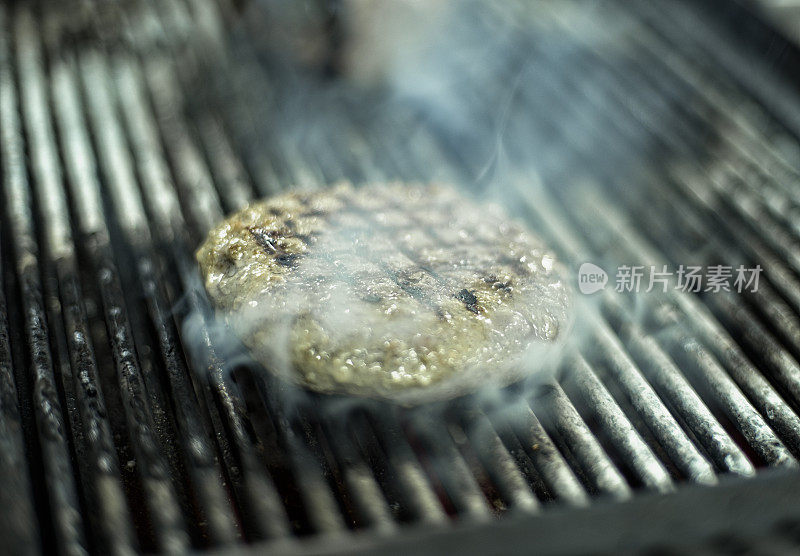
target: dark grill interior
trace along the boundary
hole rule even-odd
[[[340,69],[335,55],[316,68],[289,63],[271,44],[272,3],[199,0],[0,4],[0,164],[2,168],[2,286],[0,296],[0,536],[12,552],[118,553],[257,546],[281,551],[340,550],[345,544],[303,544],[357,530],[367,538],[395,539],[407,532],[555,512],[671,492],[694,483],[721,489],[741,478],[796,469],[800,455],[800,300],[798,96],[777,61],[752,54],[762,31],[734,27],[746,14],[675,2],[460,3],[424,66],[394,74],[400,85],[367,88],[329,74]],[[527,384],[414,409],[314,395],[289,388],[252,363],[211,314],[192,254],[210,227],[247,202],[293,186],[315,188],[344,179],[354,182],[446,180],[499,202],[543,236],[572,270],[589,260],[608,270],[622,264],[763,266],[758,292],[616,294],[612,289],[582,300],[573,344],[562,361],[558,380]],[[790,520],[770,534],[770,547],[780,552],[798,541],[796,523]],[[699,538],[707,550],[725,552],[742,539]],[[680,544],[653,537],[651,551]]]

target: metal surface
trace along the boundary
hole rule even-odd
[[[734,11],[717,21],[693,3],[602,2],[587,10],[575,2],[490,4],[464,1],[448,23],[435,77],[446,91],[368,88],[291,65],[275,54],[262,25],[272,14],[264,2],[241,14],[233,2],[166,0],[96,5],[87,12],[54,2],[0,4],[0,261],[0,502],[0,532],[11,552],[116,553],[245,549],[303,553],[453,548],[472,552],[505,551],[506,543],[539,542],[542,553],[663,549],[720,552],[757,541],[775,552],[796,547],[798,518],[792,507],[800,449],[800,189],[800,142],[790,112],[800,105],[797,91],[746,48],[731,48]],[[212,225],[251,200],[294,186],[317,188],[341,179],[353,182],[444,179],[500,202],[545,238],[572,269],[589,260],[604,265],[759,264],[765,269],[758,293],[618,293],[608,288],[577,316],[576,337],[553,379],[408,410],[384,403],[309,394],[278,382],[253,363],[215,318],[200,287],[192,252]],[[749,523],[736,538],[722,534],[733,519]],[[742,73],[750,63],[759,63],[759,75]]]

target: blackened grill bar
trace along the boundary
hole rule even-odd
[[[701,12],[686,2],[669,9],[640,2],[605,4],[595,21],[571,3],[542,5],[533,18],[519,4],[509,32],[488,45],[505,56],[486,69],[457,53],[452,65],[475,89],[460,101],[474,120],[461,136],[414,104],[386,101],[385,114],[361,114],[356,92],[326,97],[306,90],[309,112],[319,117],[307,141],[279,134],[286,117],[266,109],[292,97],[292,77],[266,58],[257,27],[241,23],[229,2],[167,0],[108,6],[113,20],[128,21],[124,34],[110,27],[104,41],[68,31],[69,9],[49,1],[0,6],[0,165],[2,169],[0,335],[1,532],[13,551],[83,553],[173,552],[250,546],[299,553],[326,539],[373,538],[372,550],[413,530],[447,531],[453,521],[482,530],[507,513],[532,519],[561,512],[568,532],[570,511],[605,504],[624,505],[650,491],[668,496],[694,482],[718,491],[778,467],[795,474],[800,453],[800,255],[797,249],[797,165],[773,137],[797,146],[797,139],[731,74],[698,56],[721,42],[698,33],[712,29],[704,19],[684,41],[682,21]],[[515,118],[501,122],[507,156],[539,170],[548,188],[524,172],[500,176],[503,197],[576,269],[581,262],[635,261],[641,265],[716,263],[716,256],[765,267],[760,290],[751,294],[649,294],[636,306],[612,288],[599,295],[599,311],[582,316],[587,341],[562,362],[560,378],[529,392],[516,384],[500,402],[470,396],[450,406],[407,410],[370,401],[347,408],[351,401],[290,391],[264,375],[228,340],[198,287],[199,279],[191,254],[211,226],[247,202],[295,184],[314,189],[341,179],[356,182],[440,178],[488,189],[500,163],[481,173],[483,133],[495,133],[498,99],[506,101]],[[463,14],[480,13],[474,32],[507,22],[512,9],[465,4]],[[569,54],[549,47],[554,28],[570,39]],[[270,93],[268,103],[248,101],[242,77],[247,76],[251,94]],[[199,92],[197,79],[204,71],[221,72]],[[631,33],[601,26],[608,17],[624,22]],[[777,530],[769,530],[776,547],[795,540]],[[650,142],[662,153],[652,162],[640,145]],[[672,541],[659,535],[649,547],[668,547]],[[719,139],[708,153],[708,133]],[[618,175],[625,160],[634,171]],[[711,256],[696,247],[713,244]]]

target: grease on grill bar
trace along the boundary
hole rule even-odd
[[[780,106],[799,106],[796,93],[744,75],[724,30],[692,3],[605,2],[587,9],[581,3],[463,3],[437,20],[443,27],[416,63],[382,66],[380,87],[361,84],[337,56],[320,60],[272,43],[271,24],[282,16],[273,4],[201,0],[98,4],[71,12],[72,3],[24,2],[0,6],[0,448],[0,538],[14,552],[114,553],[169,552],[250,545],[278,550],[337,549],[312,542],[333,537],[402,539],[407,529],[485,523],[512,513],[546,516],[554,511],[670,494],[683,485],[757,481],[772,468],[797,469],[800,450],[800,275],[797,129],[775,117],[783,108],[767,104],[780,93]],[[265,374],[211,314],[192,254],[208,231],[232,211],[296,184],[311,189],[341,180],[362,183],[394,180],[460,183],[512,209],[573,267],[590,260],[602,265],[759,264],[764,270],[758,292],[618,294],[610,287],[588,300],[558,376],[412,409],[301,391]],[[650,549],[678,541],[658,537]]]

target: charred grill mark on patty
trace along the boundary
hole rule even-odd
[[[452,283],[420,260],[418,253],[413,250],[402,247],[395,239],[404,229],[383,224],[376,219],[374,213],[353,203],[351,198],[339,197],[345,204],[344,212],[368,221],[369,225],[360,231],[367,233],[382,232],[392,239],[394,247],[420,269],[432,276],[437,282],[448,287],[452,287]],[[383,196],[387,201],[387,207],[402,211],[407,214],[408,229],[422,226],[414,214],[407,211],[407,207],[393,197]],[[427,234],[432,237],[437,236],[430,227],[425,227]],[[370,249],[366,246],[362,246],[361,254]],[[403,290],[412,293],[405,287],[398,283]]]
[[[423,229],[428,237],[433,238],[439,243],[446,246],[452,246],[453,242],[445,241],[433,227],[422,222],[416,213],[409,213],[401,201],[386,195],[384,197],[390,209],[406,212],[409,228],[416,228]],[[392,275],[399,287],[417,299],[424,302],[431,307],[439,319],[446,320],[449,315],[438,305],[426,300],[424,290],[412,284],[401,276]],[[395,240],[394,244],[398,250],[406,256],[420,269],[426,272],[444,287],[451,288],[456,285],[455,281],[446,278],[426,264],[421,261],[417,252],[401,247]],[[396,236],[400,231],[395,227],[385,225],[379,222],[372,213],[360,207],[350,204],[347,210],[359,216],[368,218],[374,228],[388,234],[392,237]],[[477,316],[485,310],[479,304],[474,292],[465,288],[452,295],[464,304],[465,309]],[[477,251],[489,249],[491,245],[481,238],[476,241],[472,237],[468,237],[473,250]],[[511,292],[510,283],[499,283],[495,276],[493,286],[497,289],[501,289],[507,293]],[[452,213],[452,210],[446,210],[445,213]],[[448,209],[454,208],[448,205]]]
[[[502,291],[508,294],[512,294],[513,290],[513,280],[509,279],[505,281],[501,281],[496,275],[491,275],[483,278],[483,282],[489,285],[492,289]]]
[[[298,253],[283,253],[275,257],[275,261],[279,264],[286,267],[293,267],[297,265],[298,260],[302,256]]]
[[[478,304],[478,298],[473,294],[475,293],[464,288],[455,294],[454,297],[463,303],[466,309],[475,314],[480,314],[483,309]]]
[[[513,288],[510,280],[505,282],[498,282],[493,284],[493,288],[504,291],[505,293],[512,294],[513,292]]]
[[[262,228],[252,227],[247,227],[247,229],[259,246],[269,255],[275,255],[278,251],[275,241],[277,234],[274,230],[266,230]]]
[[[403,269],[397,270],[392,268],[388,265],[383,265],[383,267],[398,287],[416,299],[423,302],[427,303],[429,298],[424,288],[420,287],[418,278],[415,279],[413,275],[415,269]]]

